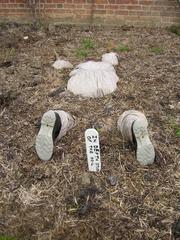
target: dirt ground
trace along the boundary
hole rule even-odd
[[[18,240],[116,240],[166,240],[178,238],[177,222],[179,217],[180,202],[179,185],[179,155],[180,91],[180,37],[166,29],[151,29],[127,27],[117,28],[61,26],[48,29],[36,29],[28,25],[19,26],[12,24],[0,26],[0,234],[14,237]],[[67,81],[70,70],[60,71],[51,68],[55,58],[55,52],[59,55],[67,58],[74,66],[87,59],[100,59],[102,54],[115,49],[120,55],[119,64],[116,68],[120,80],[117,91],[112,94],[99,99],[88,99],[76,96],[66,90]],[[128,143],[124,142],[116,127],[118,116],[124,111],[130,109],[136,109],[144,112],[148,118],[150,135],[156,149],[156,158],[155,163],[149,166],[142,166],[136,161],[134,151]],[[77,120],[76,125],[61,141],[56,144],[52,160],[45,162],[38,159],[34,146],[35,139],[42,114],[50,109],[62,109],[73,114]],[[89,127],[94,127],[98,129],[100,136],[102,168],[101,173],[88,173],[85,146],[84,131]],[[89,51],[88,56],[82,57],[82,38],[89,39],[95,44]],[[27,41],[22,37],[28,36]],[[108,180],[113,177],[114,182]]]

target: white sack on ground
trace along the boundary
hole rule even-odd
[[[103,62],[88,61],[83,63],[82,63],[77,66],[72,72],[71,70],[70,76],[72,76],[77,73],[78,73],[83,70],[94,71],[100,70],[113,71],[115,72],[115,70],[113,66],[111,64]]]
[[[74,75],[68,81],[67,89],[72,92],[76,95],[80,95],[84,97],[94,97],[94,98],[103,96],[111,93],[115,91],[117,86],[116,87],[117,80],[118,82],[117,76],[115,72],[101,71],[84,71],[84,70]]]
[[[73,66],[69,61],[61,60],[59,59],[55,61],[52,66],[56,69],[57,69],[72,68]]]
[[[70,77],[71,77],[68,82],[67,89],[72,92],[76,95],[80,95],[84,97],[92,97],[94,98],[103,96],[111,93],[115,91],[117,87],[116,83],[120,80],[119,79],[114,68],[111,64],[106,62],[102,62],[88,61],[89,62],[82,63],[77,66],[72,72],[71,70]]]

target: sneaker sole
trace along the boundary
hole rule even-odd
[[[136,156],[138,162],[139,160],[140,164],[145,165],[151,164],[154,162],[155,156],[155,151],[152,143],[150,140],[148,133],[147,127],[142,120],[136,120],[133,125],[133,131],[137,144]]]
[[[36,143],[35,145],[36,151],[40,159],[45,161],[50,160],[53,154],[54,143],[53,142],[53,131],[56,120],[55,112],[50,110],[43,115],[41,122],[41,127],[39,132],[36,138]]]

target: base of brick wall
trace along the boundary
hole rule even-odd
[[[174,20],[168,21],[163,22],[152,19],[143,21],[145,20],[133,19],[135,20],[117,18],[115,19],[108,18],[104,19],[98,16],[93,19],[93,21],[88,18],[76,19],[71,18],[73,17],[67,16],[66,16],[62,18],[49,18],[51,17],[45,18],[38,18],[35,20],[34,18],[27,16],[23,16],[19,17],[15,16],[10,16],[12,17],[4,17],[0,19],[0,23],[9,22],[16,22],[22,24],[31,23],[35,21],[39,21],[43,24],[46,25],[53,24],[58,25],[62,24],[77,25],[83,25],[104,26],[121,26],[128,25],[126,26],[145,27],[153,27],[151,28],[157,27],[161,27],[161,28],[170,26],[175,25],[180,25],[180,21]]]
[[[110,25],[119,26],[126,25],[156,27],[163,27],[173,25],[180,25],[180,6],[177,0],[33,0],[38,3],[39,4],[33,7],[36,13],[34,16],[32,6],[30,4],[32,0],[0,0],[0,21],[14,21],[22,23],[31,22],[37,18],[46,23],[68,24],[105,25]]]

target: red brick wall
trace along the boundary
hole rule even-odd
[[[37,17],[45,18],[49,20],[51,19],[56,22],[77,23],[112,24],[117,25],[127,24],[132,25],[160,26],[164,26],[174,24],[180,24],[180,5],[178,4],[178,0],[0,0],[0,20],[7,19],[11,20],[18,19],[21,21],[32,19],[33,15]]]

